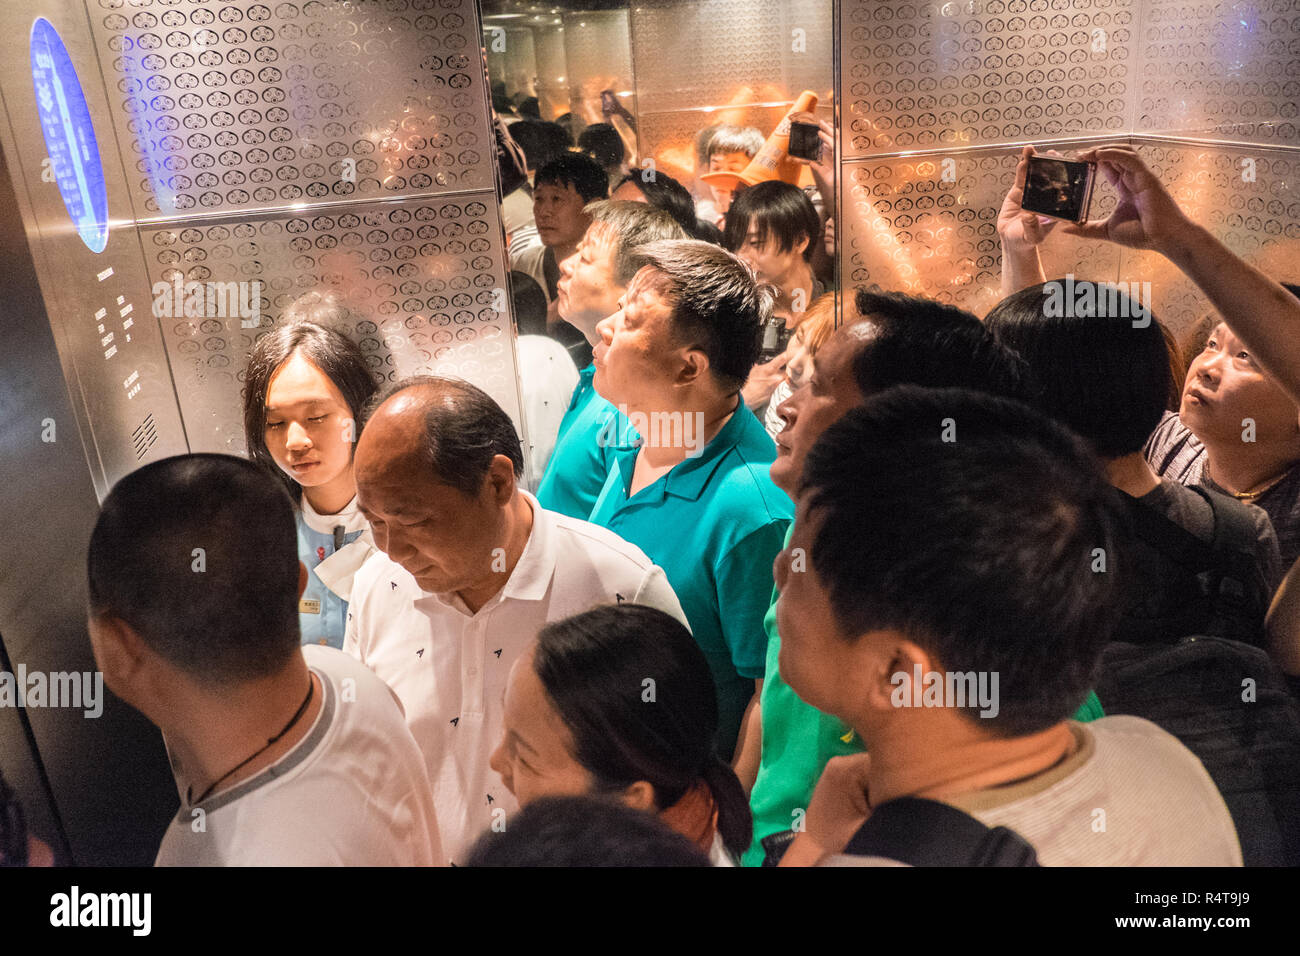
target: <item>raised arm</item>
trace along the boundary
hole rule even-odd
[[[1023,150],[1015,172],[1015,180],[1005,198],[997,218],[997,228],[1002,248],[1002,280],[1001,295],[1005,297],[1046,280],[1039,254],[1038,247],[1055,226],[1057,221],[1022,210],[1022,203],[1027,174],[1029,158],[1036,154],[1033,145],[1026,145]]]
[[[1203,227],[1189,219],[1133,147],[1118,145],[1095,148],[1080,155],[1080,160],[1095,161],[1119,193],[1119,202],[1108,219],[1064,226],[1064,233],[1091,239],[1105,239],[1127,247],[1157,251],[1168,258],[1200,288],[1236,335],[1242,339],[1259,363],[1294,400],[1300,403],[1300,301],[1275,281],[1241,259]]]

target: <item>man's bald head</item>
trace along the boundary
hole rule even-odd
[[[517,497],[523,462],[518,436],[508,416],[487,394],[463,381],[432,377],[403,379],[377,398],[369,407],[355,456],[358,507],[370,523],[376,546],[410,573],[423,590],[434,593],[479,591],[500,586],[502,580],[493,556],[508,544],[508,510]]]
[[[469,497],[477,494],[497,454],[510,459],[516,479],[523,475],[523,458],[520,439],[509,417],[491,397],[470,383],[461,380],[431,376],[415,376],[401,380],[379,394],[368,406],[356,454],[356,470],[358,485],[394,468],[424,476],[430,481],[451,486]]]

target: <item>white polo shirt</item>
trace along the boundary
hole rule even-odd
[[[426,768],[390,689],[341,650],[309,644],[301,649],[309,668],[320,678],[323,697],[321,708],[308,734],[273,765],[191,807],[182,796],[180,809],[165,834],[156,858],[156,866],[382,866],[441,865],[444,860]]]
[[[500,827],[517,804],[487,761],[501,738],[503,696],[510,668],[545,624],[606,604],[635,603],[656,607],[686,624],[684,613],[662,570],[651,562],[640,549],[604,528],[540,508],[534,496],[519,490],[533,510],[533,524],[526,547],[502,590],[473,615],[456,595],[424,592],[408,572],[379,551],[355,575],[344,647],[386,681],[400,698],[409,726],[426,759],[444,849],[452,862],[461,857],[477,836],[494,824]]]

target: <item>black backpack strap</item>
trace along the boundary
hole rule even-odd
[[[1129,495],[1122,495],[1134,529],[1139,537],[1169,560],[1195,573],[1215,564],[1215,547],[1210,543],[1205,541],[1160,511]],[[1216,535],[1220,523],[1217,511],[1214,519]]]
[[[847,855],[884,857],[913,866],[977,866],[1018,867],[1039,865],[1034,847],[1013,830],[1001,826],[990,828],[971,816],[946,803],[913,797],[906,797],[888,801],[874,808],[871,815],[850,841],[844,851]]]
[[[1213,550],[1220,557],[1222,573],[1216,588],[1220,599],[1231,601],[1250,612],[1267,612],[1270,590],[1257,557],[1258,547],[1258,532],[1248,506],[1233,507],[1237,502],[1222,495],[1198,486],[1191,486],[1193,490],[1204,498],[1212,510],[1214,523]]]
[[[1217,553],[1245,553],[1253,558],[1257,552],[1258,532],[1248,506],[1230,507],[1229,503],[1235,503],[1233,499],[1200,486],[1188,486],[1206,500],[1212,511],[1214,520],[1213,547]]]

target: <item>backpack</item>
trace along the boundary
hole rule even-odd
[[[1125,614],[1117,626],[1113,639],[1133,643],[1169,643],[1191,634],[1220,636],[1258,646],[1264,645],[1264,621],[1272,594],[1257,557],[1258,535],[1250,510],[1233,500],[1197,486],[1185,486],[1205,499],[1213,514],[1213,540],[1208,543],[1157,510],[1132,497],[1122,495],[1137,544],[1126,566],[1140,569],[1131,577]]]
[[[914,797],[904,797],[887,801],[873,809],[871,815],[842,851],[847,855],[883,857],[913,866],[1039,867],[1034,847],[1013,830],[1001,826],[990,828],[972,816],[945,803]]]
[[[1111,643],[1103,653],[1096,692],[1107,714],[1130,714],[1152,721],[1180,740],[1200,760],[1221,793],[1235,824],[1245,865],[1300,865],[1300,708],[1277,667],[1262,648],[1218,636],[1187,636],[1168,644]]]

